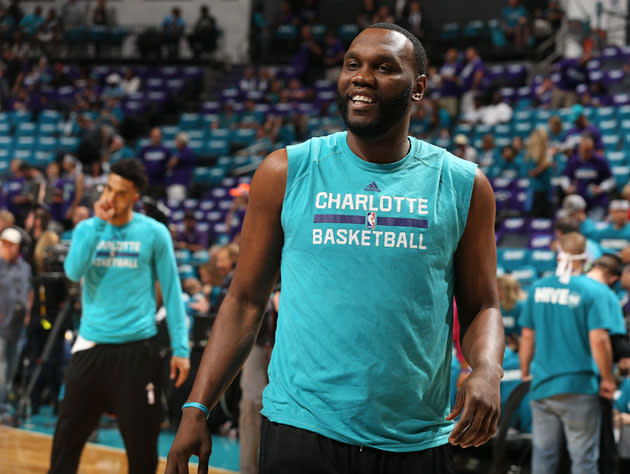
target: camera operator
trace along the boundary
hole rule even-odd
[[[77,226],[64,267],[67,275],[73,281],[83,280],[82,305],[83,309],[78,338],[73,348],[73,354],[65,373],[64,387],[52,449],[50,474],[76,472],[83,446],[104,412],[114,413],[126,447],[130,474],[155,472],[158,460],[157,447],[161,416],[161,360],[155,320],[156,306],[156,277],[159,282],[167,312],[166,316],[173,353],[171,360],[170,375],[177,388],[186,380],[189,370],[189,350],[184,309],[172,242],[167,228],[151,218],[134,212],[133,207],[148,182],[142,163],[132,158],[113,163],[103,194],[94,206],[95,216],[82,222]]]
[[[63,263],[68,247],[59,244],[60,239],[58,234],[52,231],[45,231],[38,239],[33,251],[34,276],[33,280],[34,292],[33,307],[27,331],[27,343],[25,351],[29,361],[29,380],[33,377],[38,365],[42,365],[41,372],[30,394],[31,413],[38,413],[41,402],[41,396],[45,387],[49,388],[49,398],[56,412],[57,403],[63,374],[63,354],[65,329],[71,329],[72,323],[71,318],[66,318],[64,329],[56,339],[52,350],[47,357],[43,355],[44,348],[67,295],[67,287],[68,283],[63,273]]]
[[[32,305],[33,295],[31,284],[31,267],[20,256],[20,245],[23,241],[21,232],[16,227],[8,227],[0,235],[0,405],[5,404],[7,393],[17,367],[18,351],[18,342],[23,328]]]

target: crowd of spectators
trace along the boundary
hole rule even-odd
[[[45,12],[42,6],[36,6],[30,11],[22,6],[18,0],[12,0],[7,6],[0,2],[0,42],[5,46],[10,45],[17,55],[26,56],[46,55],[65,56],[90,54],[95,57],[120,55],[122,42],[130,32],[129,25],[120,24],[115,7],[107,4],[105,0],[98,0],[94,2],[81,2],[77,0],[67,0],[62,6],[59,13],[53,5]],[[179,7],[174,7],[157,28],[151,28],[137,35],[136,43],[139,53],[175,58],[179,57],[181,40],[186,39],[192,57],[199,58],[205,53],[213,53],[216,49],[220,31],[208,5],[201,5],[198,17],[189,29]],[[86,50],[86,45],[91,45],[91,51]]]

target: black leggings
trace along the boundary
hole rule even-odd
[[[450,474],[454,472],[449,445],[445,445],[420,451],[398,453],[351,445],[330,439],[316,433],[286,425],[271,422],[263,416],[261,431],[261,443],[259,453],[259,474],[431,474]]]
[[[91,432],[96,428],[103,413],[111,413],[115,415],[126,448],[130,474],[154,473],[158,463],[157,442],[160,429],[161,409],[160,405],[161,365],[157,337],[124,344],[99,344],[92,348],[73,354],[65,373],[60,409],[52,447],[50,474],[71,474],[77,472],[81,452]]]

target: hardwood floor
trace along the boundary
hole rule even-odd
[[[0,426],[0,474],[43,474],[47,472],[52,441],[51,436]],[[87,444],[83,452],[79,470],[79,474],[113,474],[118,473],[127,474],[127,464],[124,451],[94,444]],[[209,474],[237,474],[232,471],[210,468]],[[161,474],[164,472],[166,461],[161,458],[157,472]],[[196,465],[190,464],[190,474],[197,474]]]

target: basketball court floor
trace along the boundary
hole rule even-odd
[[[55,422],[55,417],[43,409],[43,413],[33,416],[20,430],[0,425],[0,474],[43,474],[47,472]],[[116,426],[102,427],[98,430],[97,443],[88,443],[83,452],[79,470],[79,474],[127,474],[127,463],[122,440]],[[213,452],[211,458],[210,474],[238,474],[238,441],[218,436],[213,436]],[[167,454],[175,435],[171,432],[161,432],[158,447],[160,461],[157,473],[162,474],[165,468]],[[196,458],[191,459],[190,473],[196,473]]]

